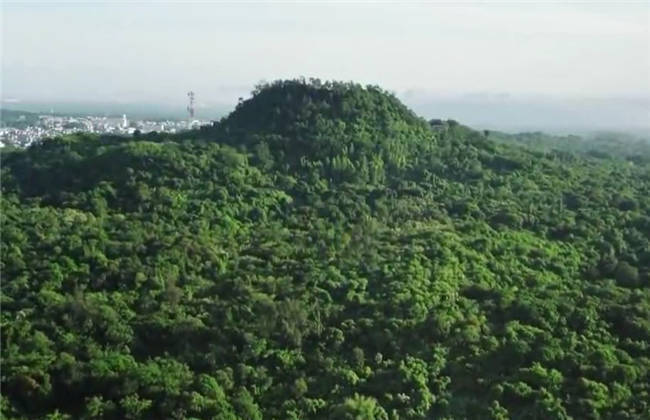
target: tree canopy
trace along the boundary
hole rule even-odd
[[[131,138],[83,134],[47,139],[24,150],[2,152],[1,253],[1,414],[6,419],[199,419],[555,419],[642,418],[650,412],[650,149],[639,146],[638,159],[523,144],[498,133],[478,132],[453,121],[426,122],[382,89],[347,83],[294,80],[261,85],[228,116],[213,126],[173,135],[150,133]]]

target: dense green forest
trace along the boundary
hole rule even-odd
[[[650,151],[639,145],[637,159],[528,146],[450,121],[424,121],[379,87],[294,79],[260,86],[229,115],[214,125],[175,135],[137,133],[131,138],[79,134],[45,140],[24,150],[2,151],[2,321],[1,411],[5,419],[358,419],[644,419],[650,412]]]
[[[610,132],[602,132],[581,136],[572,135],[564,136],[554,136],[539,132],[531,132],[512,134],[485,131],[485,134],[495,141],[519,145],[523,144],[532,149],[546,152],[555,150],[560,151],[567,151],[578,154],[607,159],[615,158],[622,159],[637,163],[650,163],[650,139],[629,134]]]

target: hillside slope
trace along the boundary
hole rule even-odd
[[[528,149],[493,142],[483,134],[449,121],[432,129],[390,95],[377,88],[351,84],[287,81],[264,86],[216,126],[172,136],[153,134],[128,138],[73,135],[2,155],[2,417],[9,419],[43,418],[388,419],[531,419],[642,418],[650,409],[650,165]]]

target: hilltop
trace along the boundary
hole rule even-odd
[[[0,126],[15,127],[25,127],[29,125],[32,125],[39,120],[39,115],[35,113],[28,112],[16,110],[12,110],[0,108]]]
[[[251,419],[371,419],[642,418],[650,409],[650,273],[650,167],[645,159],[635,161],[525,145],[451,121],[426,122],[381,88],[345,83],[293,80],[263,85],[216,125],[174,135],[153,133],[126,137],[80,134],[45,140],[24,150],[2,152],[2,267],[2,417],[10,419],[182,418]]]
[[[217,139],[231,145],[252,147],[257,146],[268,147],[275,156],[295,163],[303,156],[310,159],[352,152],[354,156],[381,154],[388,149],[403,148],[411,143],[430,140],[431,136],[426,121],[418,117],[394,96],[375,86],[363,86],[352,83],[288,80],[257,86],[250,99],[241,101],[233,112],[219,122],[213,131]]]

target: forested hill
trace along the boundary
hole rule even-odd
[[[3,419],[365,419],[643,419],[650,413],[650,165],[643,158],[635,162],[504,144],[452,121],[425,122],[380,88],[297,80],[261,86],[227,117],[213,126],[172,136],[153,133],[126,138],[80,134],[47,140],[23,150],[2,152],[1,254],[2,288],[1,408]]]
[[[24,128],[36,124],[39,120],[39,114],[21,111],[4,109],[0,107],[0,127],[4,126],[20,128]]]
[[[500,132],[485,132],[490,138],[499,142],[514,144],[523,144],[532,149],[542,151],[567,151],[592,157],[606,159],[619,158],[630,162],[646,164],[650,163],[650,138],[623,133],[607,132],[596,133],[582,137],[573,135],[565,136],[554,136],[539,132],[529,132],[514,134],[508,134]]]

